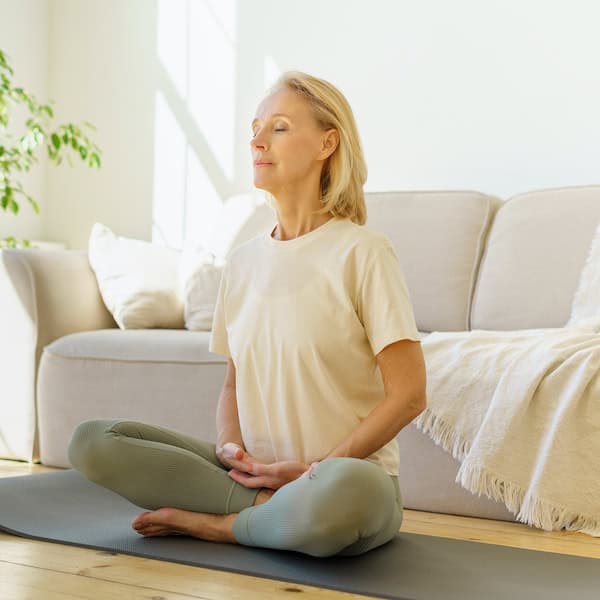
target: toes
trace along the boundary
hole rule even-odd
[[[189,535],[187,526],[189,518],[185,511],[169,507],[164,507],[153,511],[149,511],[141,514],[132,521],[131,526],[138,533],[145,536],[168,535]]]
[[[136,527],[137,526],[142,526],[147,525],[147,524],[152,522],[153,521],[149,518],[153,513],[155,511],[149,511],[139,514],[132,522],[132,526]]]
[[[162,526],[152,525],[137,529],[137,533],[146,536],[151,536],[155,535],[168,534],[169,530]]]

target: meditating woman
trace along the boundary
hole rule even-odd
[[[225,262],[208,349],[227,358],[226,375],[217,407],[217,445],[167,428],[124,419],[98,419],[83,422],[75,429],[69,447],[70,463],[92,481],[108,488],[150,512],[142,512],[131,525],[142,536],[188,535],[212,541],[296,551],[315,556],[358,555],[392,540],[402,523],[403,507],[398,479],[399,461],[398,432],[424,410],[426,403],[426,371],[418,331],[400,262],[387,235],[364,227],[366,211],[363,189],[367,171],[353,113],[344,95],[329,82],[295,70],[283,74],[260,103],[250,128],[255,187],[267,191],[278,216],[275,228],[236,247]]]

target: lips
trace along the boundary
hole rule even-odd
[[[254,161],[254,165],[257,166],[266,166],[274,164],[268,161]]]

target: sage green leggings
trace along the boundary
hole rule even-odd
[[[336,457],[323,460],[314,469],[310,476],[301,477],[281,487],[263,504],[252,506],[261,488],[249,488],[229,478],[228,469],[217,460],[215,445],[168,428],[122,419],[96,419],[82,422],[74,430],[68,449],[68,456],[72,466],[88,479],[117,493],[136,505],[151,510],[168,506],[192,511],[221,514],[239,513],[233,525],[233,535],[239,543],[245,545],[302,552],[313,556],[358,555],[390,541],[398,531],[402,521],[403,510],[398,477],[387,474],[382,467],[365,460],[348,457]]]

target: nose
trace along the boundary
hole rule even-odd
[[[262,149],[260,150],[265,151],[268,146],[268,142],[265,136],[263,136],[262,131],[257,131],[256,135],[251,138],[250,143],[251,148]]]

